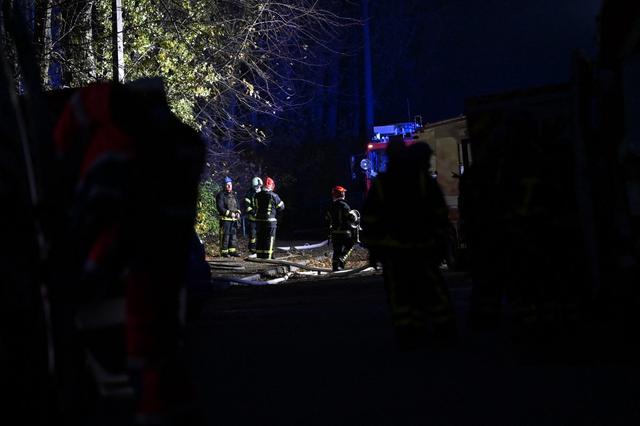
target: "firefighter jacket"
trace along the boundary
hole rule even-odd
[[[228,192],[224,190],[218,193],[216,197],[216,203],[218,212],[221,220],[226,221],[234,221],[238,220],[240,211],[236,196],[234,191]]]
[[[325,216],[325,219],[328,225],[329,231],[332,236],[340,234],[348,236],[352,236],[352,225],[356,222],[357,218],[351,209],[348,203],[343,199],[333,200]]]
[[[255,220],[261,222],[277,222],[276,213],[284,209],[284,203],[276,193],[268,190],[263,190],[255,194],[253,200],[253,204],[255,211]]]
[[[188,377],[176,359],[180,344],[179,301],[181,288],[186,278],[185,262],[189,254],[189,242],[192,237],[198,186],[204,158],[204,147],[198,134],[175,117],[169,109],[159,80],[149,80],[136,87],[110,83],[96,83],[73,91],[54,128],[54,151],[57,158],[52,170],[51,200],[55,200],[48,225],[52,236],[50,269],[47,275],[53,312],[58,314],[61,335],[75,335],[81,325],[69,320],[84,307],[94,313],[105,310],[101,305],[120,293],[125,298],[124,327],[120,340],[125,347],[137,401],[136,416],[164,420],[188,399]],[[63,337],[55,346],[56,367],[61,366],[63,375],[82,367],[76,358],[83,344]],[[163,232],[145,232],[144,229],[157,229]],[[72,408],[70,398],[63,408]]]
[[[399,176],[395,174],[383,173],[374,181],[363,207],[362,223],[363,227],[363,241],[371,251],[376,251],[378,255],[395,249],[425,250],[432,254],[439,256],[444,255],[449,224],[447,207],[442,192],[435,179],[423,171],[409,176]]]
[[[245,207],[245,211],[250,221],[255,221],[255,203],[254,198],[257,193],[261,192],[260,190],[258,191],[252,188],[246,193],[244,200]]]

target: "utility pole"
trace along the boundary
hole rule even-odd
[[[122,0],[112,0],[112,53],[113,75],[113,81],[124,82],[124,57],[123,34],[122,4]]]
[[[366,140],[369,141],[373,133],[374,115],[374,110],[373,106],[374,100],[372,73],[371,42],[370,33],[369,0],[362,0],[363,37],[363,42],[364,46],[363,50],[364,94],[365,129]]]

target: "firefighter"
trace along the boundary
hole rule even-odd
[[[255,217],[254,198],[257,193],[261,191],[263,184],[261,177],[253,177],[251,183],[251,189],[247,193],[244,200],[245,204],[245,212],[247,216],[249,227],[249,239],[248,248],[250,253],[250,257],[256,257],[256,224]]]
[[[256,245],[256,253],[258,258],[267,259],[273,258],[273,249],[275,240],[277,225],[277,220],[276,213],[284,209],[284,203],[274,191],[275,187],[275,183],[272,178],[266,177],[263,189],[254,196],[254,204],[257,236]]]
[[[240,255],[237,250],[237,239],[236,235],[238,222],[240,217],[239,205],[233,187],[233,180],[228,176],[224,178],[224,189],[217,194],[216,199],[216,204],[220,219],[220,255],[223,257],[239,257]]]
[[[387,151],[389,159],[388,169],[374,180],[363,208],[363,240],[370,252],[371,264],[381,263],[390,305],[397,343],[400,349],[409,350],[416,348],[427,329],[428,318],[435,339],[446,341],[456,336],[455,320],[448,293],[439,266],[445,254],[448,224],[448,209],[441,190],[428,171],[432,152],[427,144],[417,143],[406,149],[402,141],[396,142],[391,141]],[[404,216],[407,210],[407,201],[411,202],[412,210],[420,213],[420,220],[411,222],[413,226],[408,226],[408,219]]]
[[[505,211],[503,189],[504,181],[501,162],[488,159],[483,162],[479,161],[465,169],[460,181],[459,207],[465,236],[470,247],[470,269],[472,281],[472,288],[469,317],[472,327],[478,329],[495,328],[501,320],[502,300],[508,282],[503,265],[510,257],[509,251],[506,247],[505,228],[502,219]]]
[[[49,196],[57,201],[51,213],[52,241],[47,275],[56,370],[58,399],[63,417],[85,409],[88,393],[80,384],[87,380],[81,372],[87,364],[96,371],[95,380],[100,382],[101,370],[115,371],[127,364],[129,381],[119,379],[118,388],[109,382],[97,383],[99,392],[134,390],[135,420],[187,424],[187,409],[192,403],[191,385],[183,360],[179,311],[180,289],[186,278],[186,271],[196,209],[197,187],[204,156],[204,148],[196,132],[181,122],[168,110],[160,80],[148,80],[124,86],[112,83],[96,83],[74,91],[55,124],[53,150],[56,154]],[[111,299],[124,295],[126,309],[121,313],[109,308]],[[103,341],[113,328],[123,321],[123,333],[112,342]],[[75,419],[63,418],[63,424],[76,424]],[[103,362],[111,363],[110,368],[95,367]],[[99,363],[91,353],[104,354]],[[167,168],[176,171],[176,176],[166,173]],[[163,232],[145,232],[146,228]]]
[[[335,186],[332,190],[332,202],[325,216],[329,230],[329,237],[333,244],[332,271],[344,270],[346,260],[354,247],[356,234],[354,226],[356,226],[359,219],[358,213],[354,210],[352,210],[345,200],[346,194],[346,189],[341,186]]]

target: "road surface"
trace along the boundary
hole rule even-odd
[[[190,366],[201,406],[208,425],[627,425],[640,424],[640,373],[629,345],[589,337],[589,331],[540,341],[516,340],[508,322],[494,331],[471,332],[466,325],[465,315],[470,293],[470,282],[464,274],[448,273],[447,278],[458,317],[461,334],[460,344],[450,347],[435,346],[425,339],[425,347],[415,352],[402,352],[395,349],[387,302],[380,276],[287,284],[267,287],[234,287],[206,301],[199,317],[188,324],[186,339]]]

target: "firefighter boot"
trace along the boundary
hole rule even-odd
[[[342,262],[339,260],[333,260],[332,263],[332,270],[333,272],[343,270],[344,268],[343,262]]]

